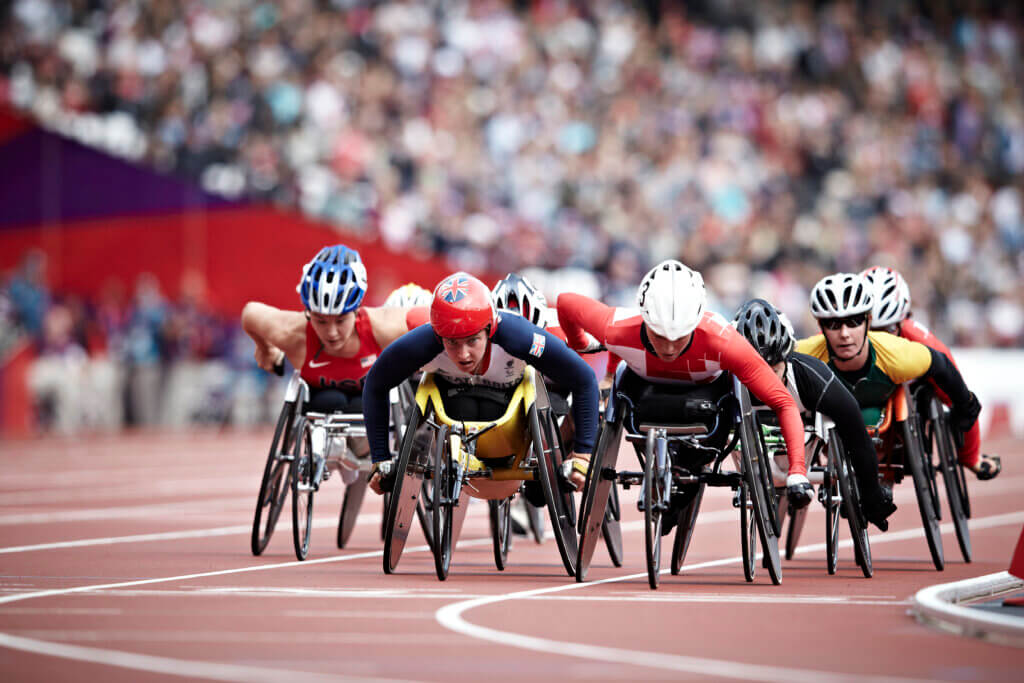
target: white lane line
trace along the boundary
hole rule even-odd
[[[444,627],[469,637],[546,653],[635,666],[640,666],[721,678],[792,683],[818,683],[823,680],[860,682],[869,681],[888,681],[907,683],[908,678],[838,674],[831,672],[779,667],[762,664],[749,664],[732,661],[609,647],[548,639],[476,625],[465,620],[462,615],[472,609],[501,602],[524,599],[540,595],[580,589],[591,586],[647,577],[645,572],[587,582],[522,591],[459,602],[444,606],[435,613],[436,620]],[[979,529],[1021,523],[1024,519],[1024,511],[970,520],[971,529]],[[873,538],[872,545],[894,542],[924,535],[923,529],[910,529]],[[742,562],[742,556],[683,566],[682,572]],[[812,552],[824,548],[824,543],[798,547],[797,552]],[[951,523],[941,525],[942,534],[952,533],[954,529]],[[840,545],[847,548],[852,547],[852,540],[844,540]]]
[[[185,630],[107,629],[29,629],[16,631],[9,634],[19,637],[67,642],[94,642],[98,643],[127,642],[222,643],[284,644],[288,643],[376,645],[383,647],[399,644],[411,645],[421,643],[448,645],[451,641],[451,636],[443,631],[431,634],[417,633],[395,634],[364,633],[312,632],[300,628],[286,631]],[[431,613],[424,613],[425,618],[431,618]]]
[[[179,518],[184,513],[191,514],[214,511],[222,514],[230,506],[240,506],[243,500],[251,506],[254,498],[248,496],[227,498],[221,497],[190,500],[174,503],[166,503],[130,506],[64,510],[0,515],[0,526],[53,523],[58,522],[88,521],[150,516],[159,516]]]

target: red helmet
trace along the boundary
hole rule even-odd
[[[440,282],[434,291],[430,309],[430,322],[434,331],[438,336],[446,338],[463,338],[473,335],[489,326],[493,335],[495,329],[496,315],[489,288],[478,279],[460,270]]]

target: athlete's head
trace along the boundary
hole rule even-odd
[[[706,292],[701,275],[675,260],[666,260],[651,269],[644,277],[638,289],[636,301],[641,313],[651,344],[660,359],[667,362],[676,360],[689,343],[691,334],[697,326],[704,311],[706,300]]]
[[[401,307],[406,308],[411,307],[430,306],[432,299],[432,293],[428,290],[414,283],[410,282],[392,291],[384,302],[384,307]]]
[[[897,331],[900,323],[907,318],[910,312],[911,298],[908,285],[900,273],[890,268],[876,266],[865,270],[861,273],[871,284],[873,288],[874,303],[872,313],[871,328],[893,332]]]
[[[838,273],[824,278],[815,285],[810,296],[811,312],[818,321],[832,354],[840,361],[851,361],[866,353],[866,337],[874,303],[873,288],[868,280],[859,274],[849,273]]]
[[[741,306],[733,321],[737,329],[748,341],[769,365],[775,366],[784,362],[793,348],[794,338],[774,306],[762,299],[752,299]]]
[[[489,289],[479,279],[460,271],[449,276],[440,282],[434,291],[430,309],[430,322],[435,333],[441,340],[447,354],[456,365],[465,372],[472,373],[478,369],[486,351],[488,342],[496,327],[497,317]]]
[[[367,274],[358,252],[343,245],[335,245],[321,249],[313,259],[305,265],[297,289],[304,307],[316,333],[330,353],[338,352],[351,335],[355,322],[354,311],[359,307],[367,288]]]
[[[526,278],[514,273],[509,273],[506,277],[498,281],[493,290],[492,295],[497,309],[514,311],[537,326],[545,327],[547,320],[547,302],[542,292],[531,284]]]

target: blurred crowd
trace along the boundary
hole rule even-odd
[[[69,434],[83,430],[112,431],[127,426],[176,428],[188,424],[248,424],[268,420],[268,413],[280,399],[280,392],[272,389],[270,377],[255,366],[251,341],[241,330],[236,317],[228,319],[210,312],[205,305],[202,278],[186,276],[178,301],[167,301],[152,273],[140,275],[130,295],[121,283],[111,280],[95,302],[52,293],[46,283],[46,257],[39,251],[29,251],[16,269],[0,278],[0,360],[25,348],[34,356],[26,376],[36,428]]]
[[[1001,2],[698,0],[686,2],[439,0],[380,1],[358,0],[13,0],[0,40],[0,94],[45,122],[85,114],[107,117],[142,137],[131,153],[160,169],[191,176],[216,193],[275,201],[403,249],[444,256],[453,267],[504,272],[539,265],[549,293],[574,283],[618,304],[630,301],[645,269],[670,256],[701,270],[726,313],[752,293],[771,298],[807,333],[807,293],[828,272],[882,265],[897,267],[910,282],[915,314],[951,344],[1016,346],[1024,339],[1024,180],[1024,72],[1021,52],[1024,17],[1018,4]]]

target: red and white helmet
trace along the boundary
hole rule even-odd
[[[872,284],[874,297],[874,304],[870,326],[874,329],[883,329],[900,323],[908,317],[910,311],[911,299],[909,287],[900,273],[890,268],[876,266],[865,270],[861,274]]]
[[[837,273],[821,279],[813,288],[810,297],[810,306],[812,314],[816,319],[844,318],[863,313],[871,313],[874,304],[873,287],[866,277],[855,273]]]
[[[644,277],[638,289],[636,300],[646,326],[656,334],[673,341],[693,332],[700,320],[706,303],[706,292],[702,276],[676,260],[666,260],[651,269]]]
[[[440,282],[435,289],[430,306],[430,322],[436,335],[446,338],[462,338],[471,336],[488,327],[491,335],[495,332],[496,313],[489,288],[478,279],[460,270]]]

